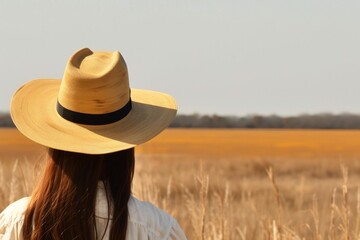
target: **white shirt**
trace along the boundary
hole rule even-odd
[[[141,201],[132,196],[131,196],[128,203],[129,218],[128,222],[126,240],[186,240],[187,238],[175,219],[165,212],[150,203]],[[22,226],[24,219],[24,214],[27,208],[30,197],[25,197],[9,205],[0,215],[0,240],[23,240],[22,233]],[[104,188],[102,184],[99,184],[97,194],[95,214],[96,216],[96,225],[98,232],[98,238],[100,239],[106,229],[104,240],[109,239],[110,227],[106,228],[107,219],[108,219],[108,208],[106,196]],[[111,224],[111,213],[110,215],[109,227]],[[110,211],[112,207],[110,206]]]

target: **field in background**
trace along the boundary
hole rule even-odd
[[[140,198],[150,201],[174,215],[190,239],[359,239],[360,234],[360,131],[264,130],[222,130],[168,129],[156,138],[137,148],[137,163],[134,184],[134,194]],[[0,211],[10,202],[22,196],[29,194],[35,178],[34,172],[41,167],[42,148],[24,138],[16,130],[2,130],[0,132]]]

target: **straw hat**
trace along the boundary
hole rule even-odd
[[[175,116],[177,108],[175,100],[169,95],[154,91],[135,89],[130,89],[126,64],[119,52],[94,52],[86,48],[78,51],[69,59],[62,79],[44,79],[32,80],[24,85],[14,94],[11,104],[11,115],[14,122],[19,131],[32,140],[47,147],[69,151],[92,154],[103,154],[127,149],[150,140],[168,126]]]

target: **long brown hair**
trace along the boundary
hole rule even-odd
[[[125,239],[128,219],[128,210],[127,205],[131,192],[131,185],[134,172],[134,148],[108,154],[92,155],[63,151],[61,150],[49,149],[47,163],[42,178],[33,193],[28,207],[25,216],[23,227],[23,232],[24,239],[35,240],[51,239],[58,240],[62,239],[97,240],[97,233],[95,221],[95,208],[97,187],[99,181],[104,181],[106,192],[107,190],[108,201],[112,201],[114,208],[112,215],[112,223],[110,227],[110,239]]]

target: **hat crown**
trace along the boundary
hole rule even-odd
[[[70,58],[66,66],[59,91],[58,98],[58,102],[65,108],[75,112],[89,114],[101,114],[110,113],[119,110],[129,102],[130,96],[128,73],[126,63],[119,52],[92,52],[90,49],[86,48],[78,51]]]

